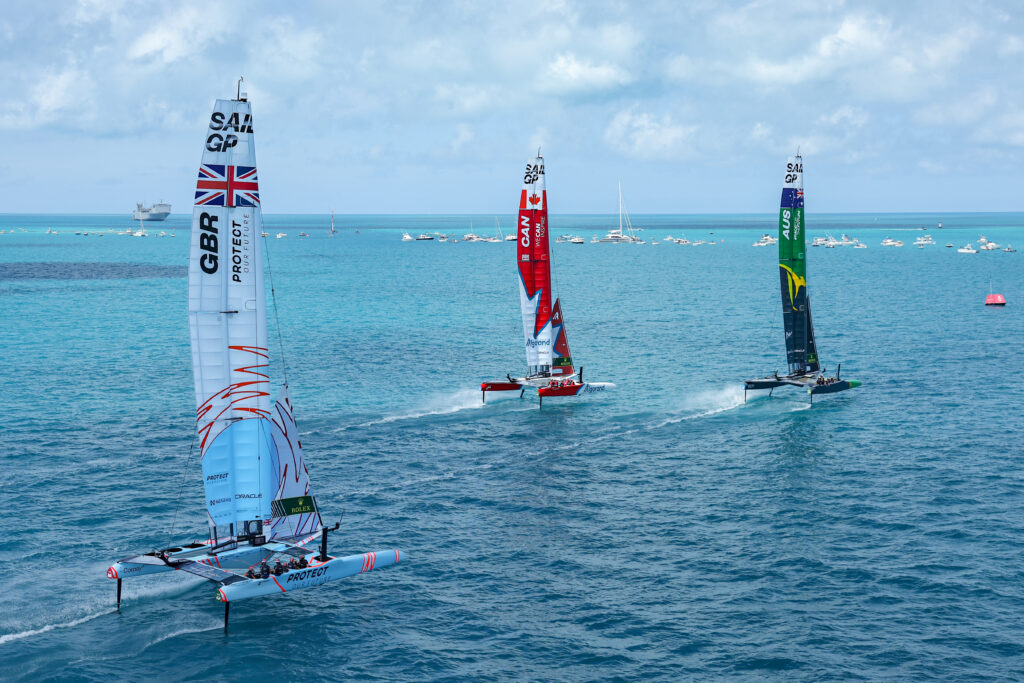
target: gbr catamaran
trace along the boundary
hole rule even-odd
[[[802,158],[799,152],[788,160],[781,200],[779,223],[779,266],[785,334],[789,374],[780,377],[777,372],[769,377],[745,381],[744,401],[748,391],[768,389],[770,394],[776,387],[789,385],[806,388],[812,402],[814,395],[833,393],[860,386],[861,382],[854,380],[840,380],[838,365],[835,377],[826,377],[819,363],[811,317],[810,301],[807,289],[805,232],[804,227],[804,196],[802,180]]]
[[[395,564],[405,557],[398,549],[335,557],[327,552],[328,532],[339,528],[325,526],[311,486],[289,398],[286,375],[275,404],[271,404],[263,257],[262,223],[251,110],[240,81],[236,100],[217,100],[210,119],[196,187],[189,268],[189,317],[197,409],[196,434],[201,457],[210,537],[117,560],[107,571],[108,578],[117,580],[117,604],[120,609],[122,580],[146,575],[182,571],[218,584],[216,596],[224,605],[224,624],[227,629],[230,603],[245,598],[285,593]]]
[[[545,397],[568,397],[600,392],[615,386],[611,383],[585,383],[582,378],[583,368],[575,369],[570,352],[559,298],[552,298],[549,232],[544,160],[539,151],[537,157],[527,162],[519,204],[517,262],[522,316],[527,362],[527,374],[515,379],[507,372],[505,381],[481,383],[482,400],[486,402],[486,393],[490,391],[520,391],[520,398],[528,387],[537,390],[541,406]]]

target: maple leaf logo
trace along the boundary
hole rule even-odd
[[[540,201],[540,197],[535,193],[529,197],[530,202],[535,205],[539,203]]]

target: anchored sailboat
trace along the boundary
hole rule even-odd
[[[484,402],[488,391],[520,391],[521,398],[527,388],[537,389],[541,405],[544,397],[576,396],[603,391],[615,385],[610,383],[583,383],[581,366],[577,373],[570,355],[560,301],[556,298],[552,305],[550,252],[544,160],[538,149],[538,157],[527,162],[520,199],[518,230],[517,264],[528,373],[519,379],[507,374],[505,382],[482,382],[481,389]]]
[[[210,539],[156,550],[117,561],[107,571],[107,577],[117,580],[117,603],[120,608],[122,579],[181,570],[218,584],[217,599],[224,603],[226,629],[230,602],[244,598],[283,593],[320,584],[397,563],[404,555],[394,549],[335,558],[327,553],[328,532],[340,526],[326,527],[312,492],[285,380],[275,404],[270,403],[269,357],[261,234],[262,221],[250,104],[240,84],[236,100],[217,100],[211,116],[195,194],[189,273],[189,316],[197,410],[197,438],[201,456]]]
[[[814,336],[807,285],[804,224],[804,195],[802,181],[802,157],[798,154],[788,160],[781,200],[779,224],[779,263],[787,356],[789,374],[780,377],[777,372],[769,377],[745,381],[744,398],[749,390],[768,389],[771,393],[776,387],[790,385],[807,388],[810,400],[817,394],[835,393],[861,385],[858,380],[840,380],[838,369],[835,377],[825,377],[819,362]]]

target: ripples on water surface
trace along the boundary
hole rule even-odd
[[[809,234],[848,232],[870,249],[810,249],[810,285],[821,357],[865,386],[808,404],[795,389],[744,404],[740,380],[785,367],[774,248],[750,248],[773,217],[649,217],[649,234],[726,240],[715,246],[554,245],[555,274],[575,357],[589,379],[616,382],[614,393],[544,406],[503,396],[480,404],[478,382],[522,369],[512,244],[400,243],[400,229],[468,232],[468,218],[358,217],[342,219],[339,238],[326,239],[327,217],[267,217],[267,230],[291,235],[269,243],[293,399],[320,505],[345,521],[332,546],[337,553],[401,546],[408,563],[312,590],[236,604],[227,637],[211,585],[190,577],[129,581],[121,615],[104,570],[118,556],[204,535],[201,480],[195,457],[186,478],[177,534],[168,537],[191,439],[192,391],[185,301],[186,217],[170,218],[178,237],[73,236],[75,228],[128,227],[115,217],[0,217],[0,227],[31,230],[0,237],[0,359],[3,369],[0,562],[6,571],[0,618],[0,678],[257,678],[271,671],[288,680],[469,678],[602,679],[611,677],[948,678],[1024,676],[1024,507],[1021,253],[960,255],[940,245],[988,238],[1024,247],[1024,215],[811,217]],[[612,223],[610,217],[554,217],[553,227],[575,232]],[[915,250],[911,228],[941,221],[937,246]],[[990,277],[1010,303],[1004,310],[983,307]],[[901,250],[877,246],[886,235],[908,242]]]

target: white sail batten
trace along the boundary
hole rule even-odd
[[[218,525],[233,524],[238,531],[242,522],[270,519],[272,498],[275,491],[276,451],[271,419],[268,339],[261,240],[262,222],[250,103],[243,100],[217,100],[209,121],[195,193],[189,272],[189,315],[197,409],[197,425],[210,523]]]

